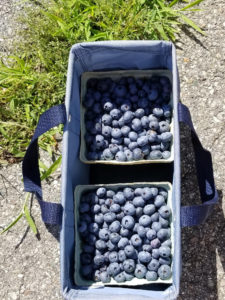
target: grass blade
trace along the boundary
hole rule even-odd
[[[171,7],[175,5],[176,3],[180,1],[181,0],[173,0],[169,5],[169,7]]]
[[[29,225],[32,230],[36,236],[37,233],[37,229],[35,224],[32,218],[31,217],[29,210],[26,204],[24,206],[24,214]]]
[[[48,169],[41,177],[41,181],[47,178],[61,165],[62,155],[48,168]]]
[[[200,4],[203,0],[197,0],[193,2],[184,7],[185,8],[180,9],[180,11],[183,11],[188,9],[196,5]]]
[[[181,14],[180,17],[190,26],[197,31],[203,35],[205,35],[205,34],[200,28],[199,26],[198,28],[198,25],[192,21],[192,20],[185,16]]]
[[[18,217],[5,228],[0,234],[2,234],[7,231],[12,227],[22,218],[23,214],[23,212],[21,212]]]

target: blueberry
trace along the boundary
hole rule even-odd
[[[129,231],[128,229],[122,227],[120,231],[120,235],[123,237],[128,237],[130,232]]]
[[[109,210],[106,204],[102,204],[101,207],[101,212],[104,214],[108,212],[109,212]]]
[[[143,128],[148,128],[149,126],[149,118],[147,116],[143,116],[141,119],[141,123]]]
[[[148,130],[146,136],[147,134],[148,140],[151,144],[152,143],[156,142],[157,138],[157,132],[153,130]]]
[[[158,277],[157,273],[154,271],[147,271],[145,278],[149,281],[156,281]]]
[[[124,216],[124,212],[117,213],[117,217],[116,215],[117,220],[120,220],[121,221]]]
[[[98,233],[99,229],[99,227],[97,223],[92,223],[90,224],[89,224],[88,228],[89,232],[94,233]]]
[[[148,144],[148,137],[146,136],[140,136],[137,140],[138,145],[141,147],[142,147]]]
[[[170,132],[163,132],[162,134],[161,132],[160,138],[162,142],[170,142],[172,139],[172,133]]]
[[[123,142],[125,146],[130,146],[128,145],[132,142],[131,141],[129,138],[125,137],[123,141]]]
[[[145,277],[147,271],[146,267],[142,264],[137,264],[135,270],[134,275],[135,273],[135,276],[139,279],[141,279]]]
[[[131,242],[134,247],[138,247],[142,245],[142,240],[139,236],[138,234],[134,234],[131,238]]]
[[[111,138],[111,142],[112,144],[121,145],[123,143],[123,139],[122,138],[114,139],[116,138]]]
[[[165,280],[170,278],[172,274],[171,269],[168,265],[161,265],[158,270],[158,274],[161,280]]]
[[[118,259],[120,262],[124,262],[126,259],[126,255],[124,250],[119,250],[118,253]]]
[[[101,250],[102,250],[106,249],[107,245],[106,245],[105,241],[101,240],[97,240],[95,244],[96,249]]]
[[[131,203],[126,203],[124,207],[124,212],[126,215],[130,215],[131,216],[135,215],[136,211],[136,210],[133,204]]]
[[[140,108],[136,110],[135,113],[135,117],[141,119],[145,114],[145,112],[143,108]]]
[[[136,217],[139,218],[142,216],[143,212],[143,208],[141,207],[137,207],[136,210]]]
[[[117,262],[118,262],[118,253],[115,251],[113,251],[109,253],[109,261],[110,263]]]
[[[146,236],[150,241],[155,239],[157,235],[155,230],[151,229],[150,229],[146,232]]]
[[[160,150],[164,152],[171,152],[169,151],[165,151],[168,150],[170,146],[170,142],[166,142],[165,144],[165,142],[161,142],[160,145]]]
[[[109,227],[107,223],[105,221],[102,226],[102,228],[108,229]]]
[[[125,272],[131,274],[129,273],[133,273],[135,269],[135,261],[132,259],[126,259],[123,263],[123,267]]]
[[[108,223],[112,223],[116,218],[116,214],[112,212],[109,212],[105,214],[104,217],[104,221]]]
[[[128,146],[128,148],[132,151],[138,147],[138,146],[137,142],[131,142]]]
[[[152,112],[153,112],[153,114],[157,117],[162,117],[164,112],[163,113],[163,109],[159,107],[155,107]]]
[[[109,235],[110,233],[108,229],[104,228],[102,229],[100,229],[99,234],[99,238],[104,241],[107,241],[109,239]]]
[[[119,119],[121,116],[121,111],[118,109],[115,108],[110,111],[110,116],[113,117],[111,118],[115,120],[119,120]]]
[[[100,205],[104,205],[105,203],[105,199],[103,198],[101,199],[99,199],[99,203]]]
[[[148,98],[150,101],[154,101],[158,98],[159,94],[158,90],[155,88],[153,88],[148,95]]]
[[[122,112],[130,111],[131,109],[131,104],[129,100],[125,101],[124,101],[120,108]]]
[[[162,227],[161,223],[159,222],[153,222],[151,226],[152,229],[156,232],[158,232]]]
[[[102,265],[105,261],[105,259],[103,255],[96,255],[94,258],[94,264],[98,266]]]
[[[139,160],[143,159],[143,154],[140,148],[135,148],[133,151],[133,156],[134,160]]]
[[[119,149],[118,145],[114,144],[109,144],[109,149],[111,153],[115,155],[119,150]]]
[[[112,198],[115,194],[116,193],[112,190],[107,190],[106,195],[108,198]]]
[[[104,145],[104,137],[101,135],[96,135],[95,140],[95,142],[99,149],[100,148]]]
[[[150,244],[146,244],[142,245],[142,250],[144,251],[151,252],[152,250],[152,248]]]
[[[163,196],[161,195],[157,195],[154,200],[154,205],[158,208],[162,207],[161,206],[165,205],[165,200]]]
[[[102,135],[105,137],[110,137],[111,135],[112,128],[109,126],[102,126]]]
[[[160,241],[164,241],[170,237],[170,231],[169,233],[168,229],[163,228],[161,229],[157,232],[157,236]]]
[[[128,229],[132,229],[134,226],[135,222],[133,217],[129,215],[128,215],[124,217],[123,216],[122,223],[121,221],[123,228]]]
[[[94,276],[93,280],[96,282],[100,281],[100,277],[101,271],[100,270],[96,270],[94,274]]]
[[[127,159],[125,153],[122,151],[118,151],[115,156],[115,159],[118,161],[126,161]]]
[[[162,154],[163,159],[167,159],[170,158],[171,154],[171,152],[169,151],[163,151]]]
[[[101,272],[100,275],[100,280],[104,283],[109,283],[111,280],[110,275],[109,277],[109,273],[108,275],[106,271],[103,272]]]
[[[112,232],[119,232],[121,227],[120,223],[117,219],[116,221],[112,222],[110,226],[109,225],[109,230]]]
[[[94,152],[89,152],[87,155],[88,160],[98,160],[99,158],[99,156],[97,152],[93,151]]]
[[[81,253],[80,258],[81,264],[86,265],[91,263],[92,261],[92,255],[89,253]]]
[[[126,137],[126,135],[127,137],[130,131],[130,127],[126,126],[123,126],[121,129],[121,131],[122,135]]]
[[[151,146],[151,151],[160,150],[161,148],[162,147],[158,144],[154,144],[152,145]]]
[[[102,117],[102,123],[105,125],[111,125],[112,121],[112,117],[108,114],[104,114]]]
[[[83,233],[87,231],[87,223],[85,221],[81,221],[79,225],[78,231],[82,234]]]
[[[113,244],[117,244],[121,238],[119,234],[115,232],[112,232],[109,237],[110,240]]]
[[[144,215],[140,217],[139,220],[139,224],[145,227],[149,226],[151,222],[151,217],[147,215]]]
[[[162,258],[167,258],[171,256],[171,249],[167,246],[161,246],[159,249],[159,253]]]
[[[151,256],[149,252],[144,251],[140,251],[138,254],[138,258],[140,262],[145,264],[150,262],[151,258]]]
[[[155,206],[153,204],[149,204],[145,206],[143,211],[144,213],[145,214],[150,216],[154,214],[155,210]]]
[[[102,110],[101,104],[100,103],[96,103],[94,104],[92,110],[93,108],[93,113],[94,111],[97,115],[101,114]]]
[[[142,125],[140,119],[136,118],[135,117],[132,121],[132,125],[131,126],[134,131],[139,131],[141,129]]]
[[[118,243],[118,248],[120,249],[124,249],[126,246],[127,245],[129,244],[129,240],[125,237],[122,237]]]
[[[95,99],[91,97],[86,97],[83,103],[83,104],[86,108],[90,108],[94,105]]]
[[[112,204],[110,207],[110,211],[114,213],[119,213],[121,209],[120,205],[116,203]]]
[[[149,157],[151,160],[157,160],[162,158],[162,152],[159,150],[154,150],[150,152]]]
[[[110,112],[113,108],[114,106],[112,102],[108,101],[104,103],[104,110],[108,112]]]
[[[166,121],[163,121],[159,122],[159,132],[161,133],[165,132],[169,132],[170,131],[170,127],[168,123]]]
[[[106,160],[113,160],[114,156],[110,150],[111,149],[107,148],[105,150],[104,148],[103,154],[103,158]]]
[[[126,123],[126,124],[131,122],[134,117],[134,115],[132,111],[126,111],[123,116],[124,123]]]
[[[150,262],[147,267],[149,271],[157,271],[160,265],[158,260],[157,260],[153,258]]]
[[[133,152],[131,150],[127,149],[123,151],[125,152],[124,153],[126,156],[127,161],[132,161],[133,159]]]
[[[159,221],[162,227],[164,228],[168,228],[169,226],[169,221],[165,219],[160,216],[159,217]]]
[[[150,121],[149,126],[149,128],[155,131],[158,130],[159,126],[159,125],[158,121]]]
[[[156,259],[158,259],[160,255],[159,253],[159,249],[158,248],[156,249],[152,249],[152,257]]]
[[[145,203],[144,199],[140,196],[136,197],[133,199],[133,205],[136,207],[144,207]]]
[[[136,188],[134,192],[135,194],[135,196],[141,196],[142,194],[142,190],[144,189],[140,188]]]
[[[156,197],[158,193],[158,189],[155,187],[150,188],[151,190],[152,196],[155,197]]]
[[[87,264],[89,265],[83,265],[80,270],[81,272],[81,274],[83,277],[90,278],[90,274],[92,274],[93,269],[91,264]]]
[[[160,245],[170,247],[171,249],[172,243],[170,239],[169,239],[165,241]]]
[[[170,257],[164,258],[160,257],[159,259],[159,263],[162,265],[165,265],[163,264],[168,265],[170,266],[171,264],[171,258]]]
[[[116,86],[114,90],[116,96],[119,97],[124,97],[126,95],[127,91],[126,87],[124,86],[126,85],[119,85],[121,84],[117,85]]]
[[[117,245],[111,242],[111,241],[110,239],[107,243],[108,250],[111,251],[116,251],[118,247],[117,246]]]
[[[92,254],[94,251],[94,247],[90,245],[86,244],[84,244],[83,247],[83,251],[86,253]]]
[[[164,105],[162,106],[163,112],[163,113],[166,118],[171,117],[171,111],[172,109],[170,105]]]
[[[146,228],[142,226],[137,223],[138,224],[137,231],[138,235],[142,238],[144,238],[146,234]]]
[[[159,248],[161,244],[160,240],[157,238],[154,239],[150,242],[152,243],[150,243],[153,249]]]
[[[80,220],[85,222],[90,223],[92,222],[92,220],[89,214],[83,214],[80,216]]]
[[[166,205],[162,206],[161,206],[159,210],[158,210],[161,217],[166,219],[170,217],[171,213],[171,212],[170,208]]]
[[[138,91],[138,90],[135,84],[133,83],[129,85],[129,91],[131,95],[135,95]]]
[[[111,252],[108,251],[103,254],[104,258],[104,262],[107,263],[109,262],[109,253]]]
[[[119,124],[118,120],[113,120],[112,123],[112,127],[114,128],[119,127]]]
[[[116,193],[113,197],[114,204],[115,203],[116,203],[120,205],[123,205],[125,202],[125,197],[123,193],[124,192],[120,192],[120,191]]]
[[[124,271],[123,274],[124,272],[125,280],[128,281],[129,281],[133,279],[134,277],[135,276]]]
[[[145,158],[146,157],[149,155],[150,151],[150,146],[148,145],[144,145],[146,146],[141,147],[141,150]]]
[[[127,245],[124,249],[126,256],[130,258],[131,257],[135,254],[135,250],[133,246],[131,245]]]
[[[147,187],[144,187],[142,190],[142,198],[146,201],[151,199],[152,197],[151,188]]]
[[[124,273],[125,272],[122,272],[120,273],[115,276],[114,275],[114,280],[119,283],[125,282],[126,280]]]
[[[138,137],[138,134],[136,132],[132,131],[130,131],[128,135],[130,140],[136,142]]]
[[[146,109],[149,105],[149,102],[147,98],[142,98],[138,101],[138,105],[141,109],[142,108]]]

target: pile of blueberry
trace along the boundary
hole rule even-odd
[[[171,278],[171,255],[170,222],[171,211],[167,204],[168,193],[165,189],[154,187],[139,187],[135,189],[128,187],[115,191],[101,187],[94,191],[88,192],[82,196],[79,209],[80,213],[79,233],[82,244],[80,259],[81,264],[80,273],[84,279],[109,283],[112,277],[117,282],[123,282],[131,280],[135,277],[141,279],[143,278],[149,281],[155,281],[159,278],[165,280]]]
[[[172,135],[170,128],[172,110],[169,104],[171,91],[171,84],[169,79],[164,76],[154,76],[149,79],[136,79],[132,77],[122,77],[119,81],[114,81],[109,78],[99,79],[93,78],[88,80],[87,85],[87,90],[83,104],[86,108],[85,117],[85,121],[86,133],[85,137],[86,147],[86,156],[88,160],[108,160],[127,161],[166,159],[170,157],[170,150]]]

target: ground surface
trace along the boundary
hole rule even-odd
[[[223,0],[205,0],[200,6],[205,10],[195,17],[196,21],[204,28],[207,36],[198,36],[199,41],[187,36],[182,36],[182,43],[178,44],[177,56],[181,82],[181,99],[190,109],[196,129],[204,146],[212,153],[216,186],[219,192],[220,201],[212,216],[205,225],[193,228],[182,229],[182,245],[183,267],[179,300],[225,300],[225,221],[224,217],[225,207],[224,199],[225,189],[225,153],[224,149],[225,145],[225,84],[225,23],[224,19],[225,9]],[[22,219],[11,231],[1,237],[0,250],[0,300],[18,299],[25,300],[53,300],[61,299],[59,288],[60,284],[59,271],[59,244],[56,238],[52,236],[40,219],[40,210],[35,199],[32,206],[32,214],[39,230],[40,236],[38,240],[27,227],[26,221]],[[8,224],[14,216],[18,215],[24,198],[23,187],[21,180],[21,165],[17,164],[0,168],[0,224],[1,228]],[[183,204],[199,203],[200,201],[195,172],[193,153],[189,131],[182,125],[181,130],[182,169],[182,200]],[[14,1],[2,0],[0,4],[0,50],[3,55],[5,50],[5,43],[2,37],[3,32],[9,40],[14,33],[12,20],[16,13],[16,9],[13,5]],[[60,175],[58,171],[50,181],[44,185],[44,198],[60,202]]]

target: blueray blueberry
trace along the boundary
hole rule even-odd
[[[143,210],[143,211],[145,215],[149,215],[149,216],[153,215],[153,214],[155,211],[155,206],[152,204],[147,204],[149,205],[145,205],[145,206]]]
[[[140,196],[136,196],[138,197],[134,197],[133,201],[132,201],[134,206],[137,207],[144,207],[145,203],[144,199]]]
[[[128,146],[128,148],[132,151],[138,147],[138,146],[137,142],[131,142]]]
[[[121,221],[124,216],[124,212],[117,213],[117,217],[116,215],[117,220]]]
[[[164,228],[168,228],[169,224],[169,223],[168,219],[162,218],[160,215],[159,217],[159,221],[162,227]]]
[[[164,116],[167,118],[171,117],[171,110],[172,110],[170,105],[163,105],[162,107]]]
[[[149,281],[156,281],[158,278],[158,276],[156,272],[154,271],[147,271],[145,278]]]
[[[137,141],[138,145],[141,147],[142,147],[148,144],[148,137],[146,136],[142,136],[138,138]]]
[[[104,114],[102,117],[102,123],[105,125],[111,125],[112,121],[112,117],[108,114]]]
[[[150,244],[143,244],[142,247],[143,252],[144,251],[151,252],[152,250],[152,248]]]
[[[117,246],[117,245],[113,243],[109,240],[108,242],[107,240],[107,247],[109,251],[116,251],[118,247]]]
[[[121,145],[123,141],[123,139],[122,138],[114,139],[116,138],[111,138],[111,142],[112,144]]]
[[[118,109],[115,108],[110,111],[110,115],[113,119],[118,120],[121,116],[121,111]]]
[[[159,239],[157,238],[156,238],[152,240],[151,243],[150,242],[152,248],[155,249],[160,247],[161,245],[161,243]]]
[[[119,250],[118,253],[118,259],[120,262],[124,262],[126,259],[126,255],[124,250]]]
[[[133,217],[129,215],[125,216],[124,216],[121,223],[123,227],[123,228],[128,229],[132,229],[134,226],[135,222]]]
[[[141,147],[141,150],[145,158],[146,157],[149,155],[150,151],[150,146],[148,145],[144,145],[146,146]]]
[[[115,203],[110,206],[110,211],[116,213],[120,212],[121,210],[121,206],[119,204]]]
[[[116,262],[112,262],[114,263],[110,263],[107,269],[107,273],[110,275],[115,276],[120,273],[121,269],[119,264]]]
[[[127,159],[125,153],[122,151],[118,151],[115,156],[115,159],[118,161],[126,161]]]
[[[162,108],[158,107],[155,107],[152,112],[153,112],[153,114],[157,117],[162,117],[164,113]]]
[[[118,192],[113,196],[113,200],[115,204],[116,203],[120,205],[123,205],[124,204],[126,199],[125,200],[125,196],[123,192]]]
[[[123,237],[128,237],[129,235],[129,230],[122,227],[120,231],[120,235]]]
[[[109,126],[104,126],[106,125],[102,126],[102,135],[107,138],[111,136],[111,134],[112,128]]]
[[[122,135],[126,137],[126,135],[127,137],[130,131],[131,130],[129,126],[123,126],[121,129],[121,131]]]
[[[131,108],[131,104],[129,100],[126,101],[125,100],[121,106],[121,111],[124,112],[129,111]]]
[[[166,121],[163,121],[159,122],[159,132],[161,133],[165,132],[169,132],[170,131],[170,127],[168,123]]]
[[[171,154],[171,152],[169,151],[163,151],[162,154],[163,159],[167,159],[170,158]]]
[[[138,135],[136,132],[132,131],[130,131],[128,135],[130,140],[133,141],[137,141]]]
[[[170,239],[169,239],[165,241],[160,245],[170,247],[171,249],[172,243]]]
[[[153,258],[150,262],[147,267],[149,271],[157,271],[160,265],[159,261]]]
[[[106,102],[105,102],[103,107],[105,111],[110,112],[113,108],[114,106],[112,102],[108,101]]]
[[[89,232],[97,234],[95,233],[98,233],[99,229],[99,227],[97,223],[90,223],[88,227]]]
[[[157,232],[157,236],[160,241],[164,241],[168,239],[170,236],[170,231],[169,233],[168,229],[163,228],[161,229]]]
[[[158,270],[158,276],[161,278],[159,279],[166,280],[170,278],[172,274],[171,269],[168,265],[161,265]]]
[[[110,152],[114,155],[119,151],[119,149],[118,145],[114,144],[109,144],[109,148]]]
[[[106,195],[108,198],[112,198],[115,194],[116,193],[112,190],[107,190]],[[117,146],[116,144],[115,146]]]
[[[99,266],[103,264],[105,261],[105,259],[103,255],[96,255],[93,260],[94,260],[95,265]]]
[[[156,232],[158,232],[162,227],[161,223],[159,222],[153,222],[151,226],[152,229]]]
[[[157,138],[157,132],[153,130],[149,130],[148,132],[147,130],[146,136],[148,137],[148,141],[151,143],[152,143],[156,142]]]
[[[107,245],[106,245],[105,241],[101,240],[97,240],[95,244],[96,249],[101,250],[102,250],[106,249]]]
[[[102,224],[104,222],[104,218],[102,213],[98,213],[100,214],[95,214],[94,217],[94,221],[98,224]]]
[[[142,190],[142,195],[141,193],[142,198],[146,201],[151,199],[152,197],[151,189],[148,187],[144,187]]]
[[[99,238],[104,241],[107,241],[109,238],[110,233],[108,229],[104,228],[102,229],[100,229],[99,232]]]
[[[140,148],[135,148],[133,151],[133,156],[134,160],[139,160],[143,159],[143,154]]]
[[[149,126],[149,128],[155,131],[158,130],[159,126],[159,125],[158,121],[150,121]]]
[[[131,280],[135,277],[134,276],[133,274],[130,274],[124,271],[123,274],[124,272],[125,279],[126,281],[130,281]]]
[[[108,223],[112,223],[116,218],[116,214],[112,212],[109,212],[105,214],[103,218],[104,218],[104,221]]]
[[[137,231],[138,235],[142,238],[144,238],[146,234],[146,228],[138,224],[139,225],[137,229]]]
[[[104,197],[106,193],[106,188],[102,187],[98,188],[96,191],[96,195],[100,198]]]
[[[130,258],[135,254],[135,250],[133,246],[131,245],[127,245],[124,249],[125,253],[128,258]]]
[[[115,91],[115,95],[118,97],[124,97],[126,95],[127,91],[126,87],[123,85],[117,85],[114,90]]]
[[[170,132],[163,132],[162,134],[161,132],[160,138],[162,142],[170,142],[172,139],[172,133]]]
[[[171,249],[169,247],[165,246],[161,246],[159,249],[159,253],[162,258],[167,258],[171,256]]]
[[[94,276],[93,280],[96,282],[97,282],[101,280],[100,277],[101,271],[100,270],[96,270],[94,274]]]
[[[141,129],[142,125],[140,119],[136,118],[135,117],[132,121],[132,125],[131,126],[134,131],[139,131]]]
[[[82,234],[83,233],[87,231],[87,223],[85,221],[81,221],[79,225],[78,231]]]
[[[133,156],[133,152],[131,150],[127,149],[128,150],[124,150],[124,153],[126,156],[127,161],[132,161],[134,159]]]
[[[134,117],[134,115],[132,111],[126,111],[123,115],[123,119],[125,124],[127,124],[131,122]]]
[[[152,249],[152,253],[151,253],[153,258],[158,259],[160,255],[159,254],[159,249],[158,248],[156,249]]]
[[[104,253],[104,259],[105,263],[108,263],[109,261],[109,253],[111,252],[108,251]]]
[[[101,212],[104,214],[108,212],[109,212],[109,210],[106,204],[102,204],[101,207]]]
[[[112,128],[111,135],[113,138],[117,138],[116,139],[121,137],[122,135],[122,133],[120,129],[118,128]]]
[[[136,275],[134,276],[140,279],[144,278],[146,274],[147,270],[145,266],[142,264],[137,264],[135,270],[134,274]]]
[[[162,152],[159,150],[154,150],[152,151],[151,151],[148,157],[149,159],[153,160],[157,160],[162,158]]]

